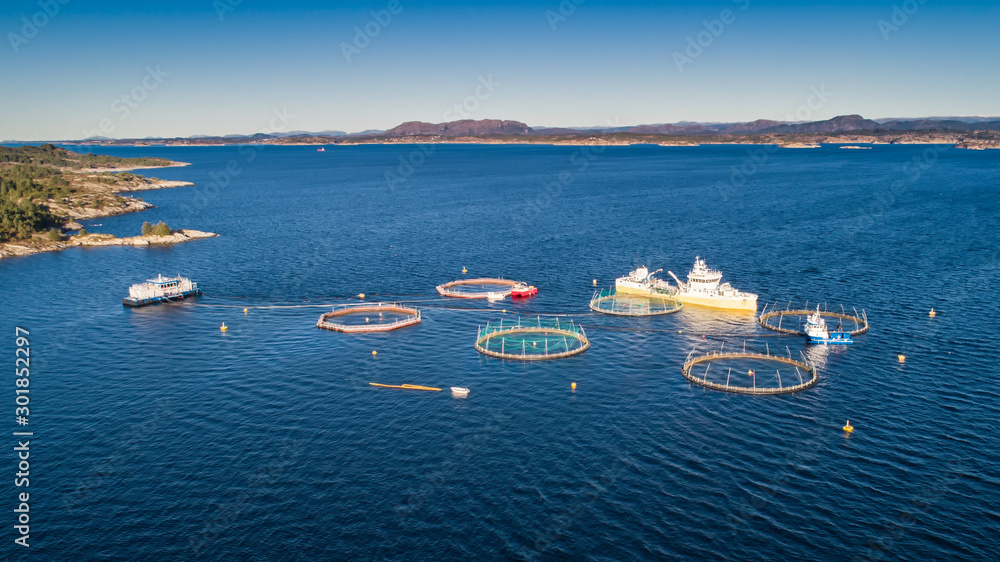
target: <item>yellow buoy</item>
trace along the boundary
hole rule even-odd
[[[367,324],[369,322],[369,318],[367,317],[365,318]]]
[[[577,387],[577,383],[575,382],[571,382],[571,388],[574,392],[575,391]]]
[[[680,334],[683,332],[680,330],[678,330],[678,333]]]
[[[508,312],[506,311],[508,310],[504,309],[503,308],[502,313],[506,314]]]
[[[356,298],[363,299],[365,298],[365,294],[363,293],[359,293]]]
[[[596,286],[597,285],[597,281],[595,278],[592,283],[593,283],[593,286]]]
[[[905,362],[906,357],[903,354],[899,354],[897,357],[899,362],[901,363]]]
[[[932,308],[929,312],[929,316],[931,317],[935,317],[936,315],[936,311]]]
[[[228,329],[228,327],[223,323],[220,329],[222,332],[226,332]]]
[[[243,314],[247,314],[248,312],[248,308],[244,308],[243,312],[245,313]]]
[[[849,433],[853,431],[854,428],[851,425],[849,420],[848,419],[846,424],[843,428],[844,431]]]
[[[462,271],[463,274],[467,273],[467,269],[463,266]]]
[[[377,355],[377,351],[373,350],[372,353],[372,355],[373,357]]]

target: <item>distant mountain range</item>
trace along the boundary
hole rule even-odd
[[[989,138],[1000,129],[1000,117],[947,117],[870,119],[854,114],[839,116],[826,120],[806,122],[789,122],[761,119],[748,122],[726,123],[710,123],[686,122],[610,127],[531,127],[520,121],[491,119],[454,121],[444,123],[406,122],[387,130],[369,130],[353,133],[336,130],[326,130],[318,132],[298,131],[241,135],[179,137],[175,138],[113,139],[99,137],[69,142],[104,144],[237,144],[241,143],[306,144],[329,144],[371,142],[414,142],[423,139],[464,139],[472,143],[477,139],[500,142],[505,139],[514,142],[546,142],[540,139],[533,141],[533,137],[571,141],[591,139],[596,136],[615,136],[615,141],[654,142],[661,137],[711,137],[711,142],[723,142],[725,138],[731,138],[732,142],[756,142],[742,137],[765,135],[777,139],[787,135],[830,135],[857,133],[880,138],[909,133],[926,136],[941,133],[960,137],[965,133],[988,134]]]

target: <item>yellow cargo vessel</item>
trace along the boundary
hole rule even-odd
[[[697,256],[693,268],[688,275],[688,282],[682,282],[673,272],[667,271],[678,284],[678,290],[675,296],[686,305],[695,305],[722,309],[756,311],[758,295],[739,291],[735,289],[728,283],[721,283],[722,272],[709,269],[703,259]]]

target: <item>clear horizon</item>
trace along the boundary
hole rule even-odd
[[[851,113],[878,120],[897,116],[991,116],[1000,114],[994,93],[1000,86],[996,24],[1000,6],[982,1],[943,5],[912,0],[873,5],[853,0],[836,4],[727,0],[710,3],[603,2],[595,0],[466,4],[398,0],[350,1],[328,9],[292,0],[276,6],[250,0],[179,1],[136,6],[122,2],[78,3],[66,0],[8,2],[0,16],[5,45],[0,48],[0,63],[11,80],[0,96],[7,110],[0,117],[0,139],[24,141],[75,140],[96,136],[119,138],[218,136],[264,132],[388,129],[407,121],[441,122],[462,119],[518,120],[534,127],[622,126],[676,122],[817,121]]]

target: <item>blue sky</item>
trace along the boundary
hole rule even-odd
[[[0,90],[0,139],[37,140],[78,139],[97,131],[111,137],[217,135],[278,130],[342,130],[385,129],[409,120],[437,122],[465,117],[514,119],[536,126],[578,126],[699,121],[822,119],[853,112],[869,117],[1000,114],[1000,7],[994,2],[767,2],[731,0],[696,2],[606,2],[598,0],[472,3],[387,0],[338,2],[334,8],[319,2],[235,0],[152,2],[85,2],[81,0],[5,0],[0,15],[0,68],[5,84]],[[397,12],[383,25],[371,14],[391,9]]]

